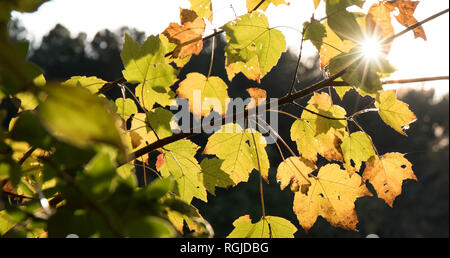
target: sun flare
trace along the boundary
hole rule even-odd
[[[377,39],[373,38],[366,38],[362,44],[361,43],[362,49],[362,53],[365,58],[369,60],[374,60],[378,58],[382,55],[382,48],[380,43]]]

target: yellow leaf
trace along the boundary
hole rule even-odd
[[[228,87],[222,79],[218,77],[206,77],[199,73],[189,73],[184,81],[181,82],[179,87],[176,92],[180,98],[185,98],[189,100],[190,108],[191,112],[195,115],[207,116],[211,110],[213,110],[222,115],[226,114],[227,99],[229,98],[227,90]],[[203,105],[201,106],[193,106],[195,105]]]
[[[417,120],[417,118],[414,114],[409,108],[409,105],[397,99],[396,94],[396,90],[389,90],[381,92],[377,95],[375,105],[379,110],[378,112],[383,121],[390,126],[395,130],[400,133],[406,136],[407,134],[402,130],[408,128],[411,123]]]
[[[387,204],[392,208],[395,198],[402,193],[402,180],[411,179],[418,181],[412,169],[412,164],[400,153],[387,153],[380,158],[375,156],[367,162],[363,175],[363,180],[371,183],[375,189],[378,195],[378,197],[384,199]]]
[[[290,5],[284,0],[265,0],[258,8],[259,10],[266,11],[270,4],[271,3],[277,6],[281,4],[283,4]],[[261,2],[261,0],[246,0],[246,4],[248,12],[250,12],[256,8]]]
[[[277,170],[277,182],[279,183],[282,190],[291,183],[291,191],[296,192],[300,190],[304,193],[308,190],[308,188],[311,184],[310,180],[308,179],[308,175],[317,168],[315,164],[306,159],[299,157],[290,157],[282,162],[279,166]]]
[[[419,3],[419,1],[403,0],[395,0],[397,1],[389,2],[385,2],[385,5],[391,7],[392,11],[397,10],[398,10],[398,15],[395,15],[395,17],[399,23],[406,27],[412,26],[418,22],[416,18],[413,15],[417,6]],[[419,37],[425,39],[423,40],[427,40],[427,38],[424,30],[422,26],[421,25],[413,30],[415,37],[417,38]]]
[[[300,192],[296,192],[294,200],[294,210],[302,227],[307,231],[313,226],[319,215],[325,218],[330,224],[351,230],[355,230],[358,220],[355,209],[355,203],[356,199],[371,194],[362,182],[361,178],[357,173],[350,176],[345,170],[341,170],[339,165],[335,164],[328,164],[320,169],[317,177],[310,177],[311,185],[306,195]]]

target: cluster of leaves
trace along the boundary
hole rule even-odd
[[[148,37],[142,45],[126,35],[121,57],[124,67],[121,82],[107,82],[99,78],[78,76],[60,84],[46,83],[41,70],[25,60],[27,44],[8,42],[6,28],[11,10],[34,11],[43,1],[14,0],[0,5],[0,93],[17,104],[19,114],[10,121],[9,129],[1,132],[0,171],[1,193],[9,199],[0,212],[0,235],[39,236],[64,236],[72,232],[82,236],[173,237],[183,233],[186,224],[197,235],[212,235],[209,225],[191,204],[193,197],[208,202],[208,192],[214,196],[216,187],[226,188],[247,181],[254,169],[268,182],[269,167],[277,166],[277,178],[282,190],[288,186],[295,194],[293,209],[303,229],[308,231],[320,215],[335,226],[353,230],[358,222],[354,203],[357,198],[372,194],[366,187],[366,182],[372,184],[378,196],[391,206],[400,193],[403,179],[415,179],[411,163],[400,153],[379,154],[370,138],[356,122],[356,114],[348,115],[342,107],[334,104],[330,94],[315,92],[291,128],[291,140],[297,143],[298,155],[294,152],[279,165],[269,163],[265,139],[260,132],[234,124],[227,124],[211,136],[204,148],[173,133],[177,126],[171,123],[173,114],[168,108],[177,96],[190,100],[190,112],[197,117],[206,117],[214,111],[222,115],[226,114],[228,94],[226,82],[215,76],[190,73],[180,82],[178,78],[179,70],[203,49],[205,22],[213,19],[211,0],[191,0],[191,9],[180,10],[180,23],[171,23],[163,33]],[[341,98],[351,89],[374,98],[375,106],[383,121],[401,134],[416,118],[407,105],[396,98],[396,91],[383,91],[381,79],[394,71],[384,56],[376,60],[366,60],[361,54],[361,43],[366,37],[376,35],[389,46],[394,37],[390,22],[392,10],[399,9],[396,19],[407,27],[416,22],[412,15],[417,2],[405,0],[381,2],[371,7],[368,15],[346,11],[349,6],[363,6],[363,0],[325,0],[327,18],[304,23],[304,40],[310,40],[321,54],[321,67],[327,67],[331,77],[349,84],[334,88]],[[257,82],[270,72],[286,49],[286,41],[281,31],[271,27],[264,11],[271,5],[288,4],[283,0],[247,0],[248,13],[222,26],[217,33],[225,33],[227,42],[225,49],[227,74],[230,81],[239,73]],[[236,219],[231,237],[292,237],[298,228],[284,218],[266,216],[264,209],[262,218],[254,224],[248,215]],[[135,174],[135,165],[155,172],[160,178],[149,185],[138,187]],[[196,89],[201,91],[200,99],[218,99],[221,104],[200,108],[193,105]],[[102,94],[111,85],[121,87],[123,96],[112,102]],[[158,147],[149,150],[160,152],[156,160],[149,160],[141,150],[153,145]],[[262,90],[254,88],[248,91],[253,98],[266,97]],[[319,168],[316,163],[320,155],[330,163]],[[348,122],[357,124],[361,131],[349,132]],[[414,31],[418,37],[426,38],[423,30],[419,27]],[[197,154],[201,148],[205,156],[199,163]],[[254,108],[260,103],[254,102],[246,108]],[[137,85],[133,92],[126,84]],[[316,7],[321,0],[314,0]]]

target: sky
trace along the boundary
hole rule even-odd
[[[179,8],[189,8],[190,4],[188,0],[75,0],[52,0],[42,5],[37,12],[29,14],[13,13],[13,16],[19,18],[30,35],[30,39],[37,42],[58,23],[68,28],[75,36],[80,32],[86,32],[89,39],[93,38],[96,32],[103,29],[115,30],[123,26],[127,26],[144,32],[148,35],[161,33],[171,22],[179,22]],[[388,58],[391,63],[399,70],[388,79],[402,79],[449,75],[449,17],[448,13],[423,25],[429,41],[414,38],[412,31],[395,40]],[[300,29],[303,22],[308,21],[313,13],[317,19],[325,16],[323,2],[316,11],[313,6],[313,0],[290,0],[290,5],[270,6],[266,13],[271,27],[277,26],[285,35],[289,48],[297,52],[299,42],[301,38]],[[238,16],[246,13],[245,0],[212,0],[213,6],[213,22],[207,26],[206,35],[210,34],[213,30]],[[415,16],[419,21],[449,7],[449,0],[422,0],[416,9]],[[449,91],[449,81],[435,81],[433,82],[409,84],[408,87],[422,88],[434,88],[438,97]],[[305,43],[303,57],[312,56],[317,52],[311,43]],[[396,33],[405,28],[393,21]],[[368,0],[363,8],[366,12],[374,0]],[[390,85],[389,88],[395,88],[399,85]]]

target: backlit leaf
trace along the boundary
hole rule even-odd
[[[286,44],[284,36],[281,32],[270,27],[266,16],[259,12],[254,12],[239,17],[234,21],[228,23],[221,28],[225,31],[228,43],[226,47],[226,66],[240,62],[244,64],[239,68],[249,68],[250,70],[257,69],[255,65],[251,65],[251,61],[255,62],[254,58],[257,57],[258,61],[260,74],[256,79],[257,82],[266,75],[277,63],[280,58],[282,53],[286,51]],[[236,67],[232,70],[236,73]],[[255,79],[253,76],[248,79]],[[232,78],[229,73],[228,76]]]
[[[355,230],[358,220],[355,209],[355,202],[357,198],[371,194],[363,183],[361,177],[356,173],[351,176],[345,170],[341,170],[339,165],[335,164],[328,164],[320,169],[317,177],[310,177],[311,185],[306,195],[300,192],[296,192],[294,199],[294,205],[293,209],[296,214],[301,226],[307,231],[313,226],[319,215],[325,218],[330,224],[351,230]]]
[[[193,197],[200,199],[207,202],[207,195],[205,186],[203,184],[201,176],[201,167],[194,156],[199,148],[197,145],[188,140],[180,140],[173,143],[166,145],[157,159],[156,167],[163,177],[167,177],[172,176],[176,182],[176,192],[180,197],[180,198],[188,203],[190,203]]]
[[[208,140],[208,142],[203,152],[205,154],[214,154],[220,159],[224,161],[221,167],[221,169],[230,175],[235,184],[248,181],[249,175],[253,169],[259,170],[260,174],[267,180],[268,174],[268,170],[270,166],[267,154],[265,149],[266,145],[266,142],[263,136],[258,132],[251,129],[244,130],[237,124],[227,124],[222,126],[221,130],[213,134]]]
[[[397,10],[398,10],[398,15],[395,15],[395,17],[399,23],[406,27],[412,26],[418,22],[416,18],[413,15],[417,6],[420,2],[419,1],[403,0],[399,0],[395,1],[386,1],[384,4],[391,7],[392,11]],[[424,30],[422,26],[421,25],[413,30],[415,37],[417,38],[419,37],[425,39],[423,40],[427,40],[427,38]]]
[[[195,12],[199,17],[203,17],[210,21],[211,22],[213,18],[212,7],[211,0],[189,0],[191,3],[191,10],[195,11]]]
[[[417,120],[417,118],[414,114],[409,108],[409,105],[397,99],[395,90],[389,90],[381,92],[377,95],[375,105],[379,110],[378,112],[383,121],[390,126],[395,130],[400,133],[406,136],[404,130],[408,129],[410,124]]]
[[[126,122],[131,115],[136,113],[138,112],[137,107],[133,100],[131,99],[126,98],[126,99],[121,98],[117,98],[115,102],[117,108],[117,112]]]
[[[356,132],[344,138],[341,147],[343,154],[345,162],[346,168],[353,168],[358,172],[362,163],[368,160],[376,154],[372,146],[372,142],[370,136],[362,132]],[[354,165],[351,164],[353,160]]]
[[[45,127],[56,137],[80,147],[86,147],[96,142],[109,143],[118,147],[122,147],[122,141],[118,129],[118,120],[114,117],[110,108],[105,101],[98,97],[91,94],[88,90],[77,87],[65,87],[54,85],[46,85],[45,90],[46,96],[44,101],[40,104],[38,113],[44,123]]]
[[[308,175],[317,168],[314,163],[306,159],[299,157],[290,157],[278,165],[277,174],[276,176],[278,184],[279,183],[282,190],[290,184],[291,186],[291,191],[296,192],[300,190],[304,193],[308,188],[311,184],[309,178],[308,180]]]
[[[266,11],[269,6],[271,3],[276,6],[283,4],[289,5],[289,3],[284,0],[265,0],[258,8],[258,10]],[[262,0],[246,0],[246,5],[248,12],[250,12],[256,8],[261,1]]]
[[[205,23],[201,17],[200,17],[193,11],[185,9],[181,9],[180,12],[181,25],[176,23],[170,23],[169,27],[164,31],[164,35],[166,35],[170,42],[178,45],[174,50],[173,56],[177,58],[184,58],[193,54],[198,55],[202,51],[203,45],[202,35],[205,29]]]
[[[229,99],[227,89],[228,87],[222,79],[214,76],[210,77],[206,77],[199,73],[189,73],[186,77],[186,79],[181,82],[179,87],[176,92],[180,98],[184,98],[189,100],[190,108],[191,112],[195,115],[200,115],[205,116],[209,114],[212,109],[222,115],[226,114],[226,100]],[[214,103],[216,99],[219,103]],[[202,107],[198,105],[202,103]],[[204,104],[210,104],[208,105],[204,106]],[[197,106],[193,105],[197,104]]]
[[[240,217],[233,222],[234,230],[226,238],[294,238],[294,233],[298,230],[293,224],[284,218],[271,216],[267,216],[254,224],[252,222],[249,215],[245,215]]]
[[[388,153],[379,158],[375,156],[370,159],[367,163],[363,175],[364,181],[369,181],[374,187],[378,195],[378,197],[384,199],[387,204],[392,208],[395,198],[402,193],[402,180],[411,179],[418,181],[412,169],[412,164],[400,153]]]
[[[63,86],[80,87],[82,87],[88,89],[91,93],[95,93],[107,82],[94,76],[89,77],[83,76],[73,76],[68,80],[62,83]]]
[[[202,172],[203,183],[207,191],[214,195],[215,195],[215,188],[217,187],[226,188],[234,184],[229,175],[229,174],[225,173],[221,168],[223,161],[219,159],[213,158],[212,159],[204,158],[200,164]]]

